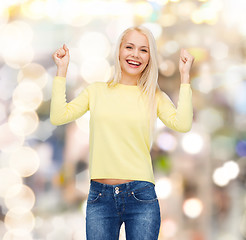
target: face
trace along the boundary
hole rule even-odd
[[[125,35],[122,41],[121,46],[119,52],[119,59],[121,67],[122,73],[122,75],[126,75],[140,78],[141,74],[146,67],[149,61],[150,56],[149,49],[149,45],[147,37],[143,34],[135,30],[132,30]]]

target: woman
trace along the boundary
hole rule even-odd
[[[130,28],[124,31],[119,38],[115,54],[115,74],[113,79],[107,82],[95,82],[90,84],[75,98],[70,102],[66,103],[66,75],[69,62],[69,51],[65,44],[52,55],[57,67],[57,74],[54,79],[52,93],[50,119],[53,125],[61,125],[72,121],[82,116],[86,111],[90,110],[90,139],[89,162],[90,188],[87,201],[86,216],[86,235],[88,240],[115,240],[119,238],[120,226],[125,223],[126,240],[158,240],[161,218],[159,204],[155,190],[155,184],[150,153],[156,117],[160,118],[166,126],[176,131],[185,132],[189,131],[191,127],[193,114],[192,105],[192,93],[190,85],[189,73],[195,58],[185,50],[181,50],[179,65],[181,80],[179,99],[177,110],[167,95],[161,91],[157,83],[158,71],[156,47],[154,37],[148,29],[140,26]]]

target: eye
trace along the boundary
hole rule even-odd
[[[132,49],[132,47],[130,46],[128,46],[125,48]]]
[[[145,49],[140,50],[147,53],[147,50]]]

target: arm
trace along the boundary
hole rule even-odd
[[[183,132],[187,132],[191,129],[193,116],[192,97],[192,92],[190,84],[190,78],[189,76],[190,70],[195,58],[185,49],[181,49],[180,57],[179,62],[179,69],[181,77],[181,81],[178,104],[176,109],[174,105],[168,96],[163,92],[159,95],[158,101],[158,105],[157,114],[158,116],[166,126],[176,131]]]
[[[50,109],[50,120],[53,125],[60,125],[65,124],[74,120],[82,116],[89,108],[89,86],[83,90],[81,92],[76,98],[71,101],[72,102],[67,103],[66,98],[66,78],[67,70],[69,63],[70,56],[69,51],[65,43],[62,48],[57,49],[52,56],[54,61],[57,66],[57,73],[53,81],[52,93]]]
[[[193,116],[192,97],[192,91],[189,83],[181,83],[180,88],[179,96],[179,100],[177,105],[177,109],[171,100],[166,93],[162,92],[158,92],[158,96],[157,115],[164,124],[171,129],[181,132],[187,132],[191,129]]]
[[[53,125],[60,125],[65,124],[74,120],[75,120],[80,117],[89,110],[89,89],[90,85],[85,88],[81,92],[78,96],[68,103],[67,104],[66,97],[66,78],[64,77],[59,76],[55,76],[53,82],[52,93],[50,109],[50,120]]]

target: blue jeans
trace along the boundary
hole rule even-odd
[[[133,181],[116,185],[105,184],[90,180],[90,187],[87,201],[86,214],[86,236],[87,240],[119,240],[120,227],[124,221],[125,226],[126,240],[157,240],[159,234],[161,219],[159,203],[155,190],[155,186],[153,183],[146,181]]]

